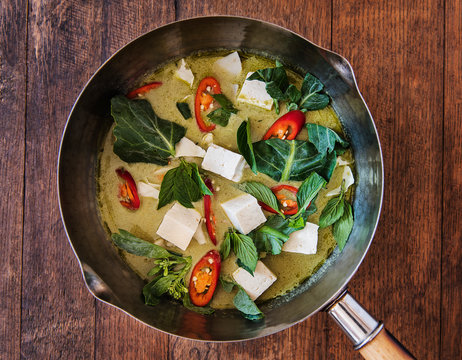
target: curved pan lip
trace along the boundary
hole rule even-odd
[[[214,15],[212,16],[199,16],[171,22],[146,32],[127,43],[122,46],[101,64],[85,84],[74,103],[68,116],[62,133],[58,155],[57,164],[57,189],[59,210],[64,229],[69,243],[75,256],[79,262],[80,271],[86,287],[91,294],[98,300],[106,304],[119,310],[147,326],[163,333],[194,341],[216,343],[239,342],[265,337],[286,329],[305,320],[330,306],[346,288],[348,283],[355,274],[363,261],[369,249],[376,232],[381,213],[383,203],[384,185],[384,178],[383,155],[379,136],[375,123],[368,107],[359,89],[353,69],[349,61],[341,55],[333,51],[318,45],[293,31],[276,24],[262,20],[249,17],[226,15]],[[381,183],[380,184],[380,196],[376,222],[368,243],[357,265],[336,292],[317,309],[299,320],[286,325],[281,329],[271,332],[244,339],[228,340],[208,340],[194,339],[162,330],[151,325],[141,320],[122,308],[106,301],[98,297],[90,288],[85,280],[85,276],[82,262],[74,247],[68,232],[62,209],[60,190],[59,188],[60,180],[59,174],[63,143],[70,120],[79,101],[88,86],[99,72],[103,68],[126,47],[137,41],[144,36],[148,36],[151,32],[167,28],[181,22],[193,21],[203,19],[219,19],[222,18],[230,18],[238,20],[254,21],[268,25],[290,33],[295,36],[300,38],[317,48],[327,53],[338,57],[347,65],[353,81],[354,89],[359,96],[371,120],[378,145],[380,157]]]

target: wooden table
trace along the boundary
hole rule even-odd
[[[228,14],[253,17],[279,24],[345,56],[353,64],[361,90],[375,120],[383,148],[385,171],[384,206],[375,239],[365,260],[350,284],[350,291],[420,359],[461,359],[462,237],[461,224],[462,176],[462,4],[460,0],[386,1],[355,0],[351,1],[230,1],[160,0],[156,1],[2,0],[0,6],[0,133],[1,175],[0,192],[4,194],[1,207],[0,270],[0,359],[55,359],[141,359],[358,359],[347,339],[324,312],[282,332],[257,340],[232,344],[197,343],[166,335],[145,326],[122,313],[95,300],[84,286],[77,263],[65,235],[58,210],[56,188],[56,164],[60,136],[74,101],[89,77],[107,57],[139,34],[173,21],[199,15]]]

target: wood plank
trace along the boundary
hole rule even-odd
[[[444,132],[443,173],[444,178],[443,187],[442,263],[441,352],[440,359],[462,359],[462,344],[460,340],[460,335],[462,316],[462,306],[461,302],[462,294],[462,229],[461,225],[462,211],[460,200],[462,196],[462,77],[462,3],[457,0],[451,0],[446,2],[445,12],[446,16],[445,27],[445,64],[444,109]]]
[[[319,314],[298,325],[274,335],[250,341],[231,344],[200,343],[182,339],[174,339],[170,341],[170,358],[213,359],[217,358],[222,359],[253,359],[257,358],[272,359],[282,359],[297,355],[304,359],[327,359],[326,351],[328,344],[325,330],[330,322],[325,314]],[[330,47],[331,33],[331,23],[330,2],[318,7],[315,3],[298,0],[285,1],[249,2],[242,2],[233,0],[224,2],[182,1],[177,1],[177,20],[195,16],[222,14],[251,17],[275,23],[288,28],[324,47]]]
[[[78,264],[66,238],[59,214],[56,187],[56,164],[60,137],[68,114],[81,88],[99,64],[99,59],[89,49],[100,48],[101,24],[98,20],[101,15],[101,9],[86,2],[72,1],[29,1],[28,58],[28,76],[26,128],[25,221],[24,227],[21,337],[21,356],[28,359],[75,358],[92,358],[94,353],[94,327],[95,319],[94,300],[84,285]]]
[[[418,358],[435,359],[439,357],[441,256],[442,177],[443,73],[443,48],[444,14],[442,0],[378,2],[365,1],[343,2],[335,0],[333,10],[333,49],[346,56],[355,69],[359,84],[376,122],[382,145],[385,169],[385,192],[381,218],[375,239],[365,260],[350,285],[352,292],[378,319],[383,319],[389,330]],[[329,335],[329,341],[332,345],[329,358],[336,359],[359,359],[359,354],[346,355],[351,346],[336,328]]]
[[[97,302],[96,307],[96,334],[95,357],[99,359],[114,359],[118,358],[129,359],[139,359],[148,356],[153,359],[163,359],[167,358],[169,336],[146,326],[116,309],[101,303]],[[100,61],[102,62],[121,47],[138,36],[157,27],[175,20],[174,0],[167,0],[135,3],[131,1],[104,2],[102,14],[103,37],[100,49],[101,55]]]
[[[24,171],[25,122],[26,58],[26,13],[24,9],[27,1],[18,0],[0,3],[0,144],[0,170],[3,180],[0,184],[0,192],[4,197],[5,201],[0,209],[1,228],[0,233],[0,255],[0,270],[0,312],[0,358],[5,359],[18,358],[20,353],[21,275],[22,253],[24,185],[23,181]]]

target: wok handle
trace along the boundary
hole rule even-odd
[[[354,349],[359,351],[362,356],[367,360],[406,359],[415,359],[404,347],[400,342],[396,339],[384,328],[382,323],[373,318],[353,297],[347,290],[340,295],[334,303],[330,305],[327,311],[347,335],[354,344]]]

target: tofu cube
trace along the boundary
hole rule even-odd
[[[199,244],[202,245],[207,243],[208,236],[205,227],[205,219],[201,219],[201,220],[193,237],[194,237]]]
[[[239,102],[243,102],[260,107],[264,109],[271,110],[273,105],[273,100],[266,90],[266,86],[265,82],[257,80],[245,80],[237,99]],[[254,73],[253,72],[249,72],[246,77],[247,78]]]
[[[238,284],[245,290],[252,300],[256,299],[274,283],[278,278],[273,274],[269,268],[264,265],[262,261],[258,261],[255,271],[253,276],[246,270],[242,268],[238,268],[232,275],[237,284]]]
[[[233,76],[239,76],[242,70],[242,66],[240,58],[238,52],[236,51],[218,60],[214,63],[213,68],[216,73],[225,72]]]
[[[201,216],[197,210],[193,209],[188,209],[177,203],[175,203],[166,213],[156,233],[161,237],[184,251],[188,246],[193,236],[196,232]]]
[[[137,185],[137,189],[139,196],[146,197],[151,197],[158,200],[159,194],[160,185],[156,184],[149,183],[143,182],[138,182]]]
[[[185,137],[184,137],[176,144],[175,149],[175,157],[202,157],[202,159],[205,155],[206,151],[189,139]]]
[[[342,179],[340,185],[336,188],[330,191],[325,195],[328,196],[335,196],[339,194],[340,194],[341,190],[342,182],[345,181],[345,192],[353,183],[354,185],[354,178],[350,167],[348,166],[344,166],[342,175]]]
[[[208,170],[234,182],[239,182],[242,177],[244,167],[246,162],[242,155],[233,152],[217,145],[211,144],[208,148],[202,163],[201,165],[204,170]]]
[[[221,205],[232,224],[237,230],[243,234],[247,234],[266,221],[266,218],[256,198],[249,194],[244,194],[223,203]]]
[[[304,254],[316,254],[317,250],[318,234],[318,230],[319,226],[312,223],[307,222],[304,228],[300,230],[294,232],[289,235],[289,238],[282,248],[282,251]]]
[[[191,70],[187,65],[184,59],[181,59],[180,63],[180,67],[176,70],[174,76],[183,81],[192,87],[192,85],[194,81],[194,76]]]

